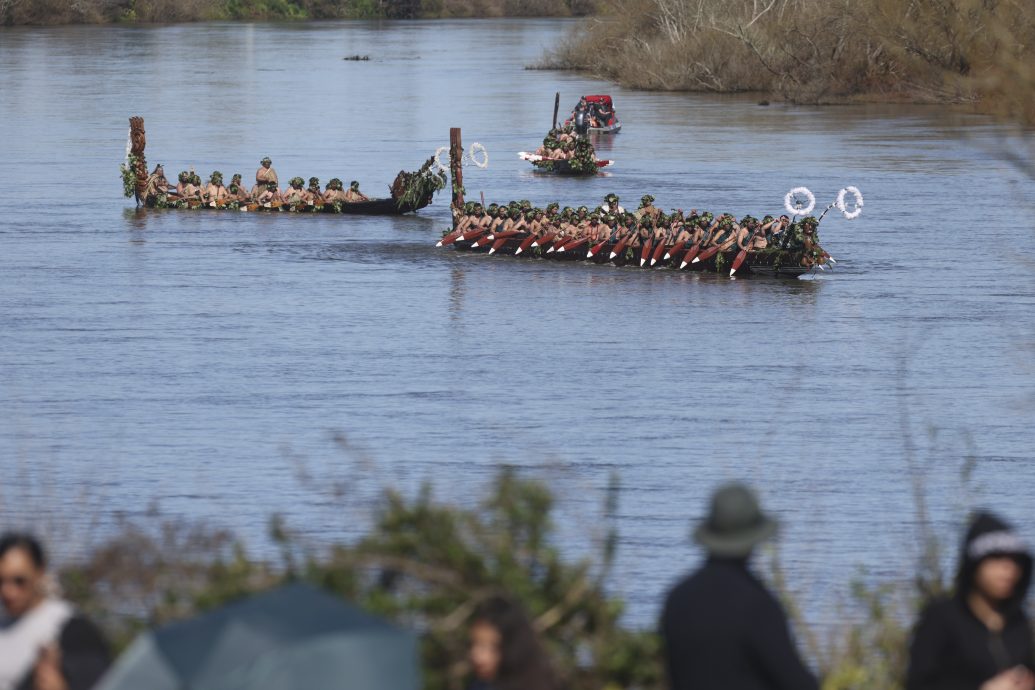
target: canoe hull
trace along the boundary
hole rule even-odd
[[[565,262],[583,262],[601,265],[606,264],[617,266],[639,266],[640,247],[626,247],[620,255],[610,258],[616,243],[608,242],[592,258],[587,258],[588,247],[593,246],[590,242],[570,251],[547,253],[546,249],[541,247],[522,252],[518,258],[538,258],[546,260]],[[793,278],[808,273],[811,269],[800,264],[800,255],[790,252],[749,254],[737,272],[737,276],[753,275],[770,277]],[[739,251],[719,252],[706,260],[691,264],[682,270],[691,272],[716,273],[727,275]],[[513,256],[528,234],[519,234],[507,238],[493,254]],[[652,267],[647,263],[644,268],[654,270],[658,269],[679,270],[683,252],[677,256],[660,260]],[[451,245],[458,251],[488,254],[492,242],[474,248],[472,241],[459,241]]]

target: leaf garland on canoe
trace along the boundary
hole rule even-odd
[[[615,194],[609,194],[598,208],[561,208],[555,202],[542,210],[525,200],[499,205],[466,204],[453,230],[444,234],[437,246],[452,246],[458,250],[540,257],[553,260],[586,261],[594,263],[726,273],[731,276],[752,273],[795,276],[832,264],[832,259],[819,243],[817,217],[809,216],[792,221],[790,216],[756,218],[746,215],[738,221],[732,214],[676,210],[667,214],[653,205],[653,197],[645,194],[636,212],[625,212]]]

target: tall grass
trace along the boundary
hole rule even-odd
[[[1006,63],[1027,64],[1035,36],[1035,4],[1022,0],[608,0],[599,18],[578,29],[561,48],[547,58],[544,66],[585,70],[636,88],[726,92],[757,91],[799,102],[817,103],[848,100],[861,97],[928,102],[971,102],[1003,95],[1007,83],[993,75]]]

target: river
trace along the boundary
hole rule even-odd
[[[443,500],[477,503],[500,464],[516,465],[549,482],[558,495],[559,544],[574,557],[586,554],[600,536],[603,493],[612,471],[621,477],[618,562],[610,586],[629,601],[628,618],[641,626],[654,621],[662,593],[699,555],[687,536],[717,482],[746,478],[783,524],[780,555],[812,618],[832,620],[852,578],[881,582],[908,577],[919,554],[912,478],[921,473],[935,530],[951,549],[965,509],[989,504],[1035,536],[1032,448],[1035,279],[1032,186],[1001,154],[1017,140],[984,118],[944,108],[894,105],[815,108],[757,104],[755,98],[634,92],[572,74],[522,69],[562,37],[564,21],[473,21],[0,29],[0,507],[0,525],[42,528],[66,557],[103,538],[121,516],[201,519],[236,530],[261,552],[270,513],[280,512],[303,537],[320,542],[357,536],[382,486],[410,492],[427,480]],[[661,206],[761,214],[779,212],[787,189],[806,184],[824,205],[846,184],[865,193],[865,213],[855,222],[828,215],[820,235],[838,267],[806,280],[738,279],[464,255],[432,246],[449,220],[446,194],[418,215],[396,218],[136,212],[119,184],[129,115],[145,116],[150,166],[250,175],[265,154],[282,175],[359,180],[367,193],[380,193],[400,168],[414,169],[460,125],[466,142],[486,145],[490,166],[464,174],[469,197],[593,206],[612,190],[630,205],[649,191]],[[607,174],[583,181],[533,174],[515,153],[535,147],[549,125],[555,91],[568,109],[582,93],[611,92],[626,128],[600,152],[617,161]],[[340,500],[325,491],[338,481],[347,489]]]

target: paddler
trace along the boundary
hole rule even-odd
[[[176,194],[182,198],[186,198],[186,188],[190,181],[190,174],[186,171],[181,171],[178,175],[178,182],[176,188]]]
[[[233,175],[230,185],[228,185],[227,190],[231,198],[239,202],[247,202],[251,198],[246,189],[244,188],[241,174],[238,173]]]
[[[307,191],[309,198],[309,203],[319,206],[323,205],[325,201],[320,189],[320,180],[316,177],[310,177]]]
[[[304,181],[302,177],[296,176],[289,180],[289,186],[284,190],[283,195],[285,202],[289,204],[308,203],[308,194],[303,187]]]
[[[256,197],[257,202],[265,206],[274,203],[282,203],[284,199],[276,183],[274,182],[266,183],[265,190],[260,192]]]
[[[165,198],[169,193],[169,185],[164,173],[164,169],[161,164],[158,164],[148,178],[145,189],[143,200]]]
[[[227,189],[223,184],[223,177],[221,171],[214,171],[211,175],[208,185],[204,188],[203,199],[209,202],[215,202],[224,200],[228,195]]]
[[[202,192],[200,184],[200,180],[196,174],[188,173],[184,173],[186,176],[186,181],[183,185],[182,197],[186,199],[193,199],[200,198]]]
[[[351,181],[349,190],[345,192],[346,197],[346,201],[352,203],[369,201],[369,198],[360,192],[358,181]]]

